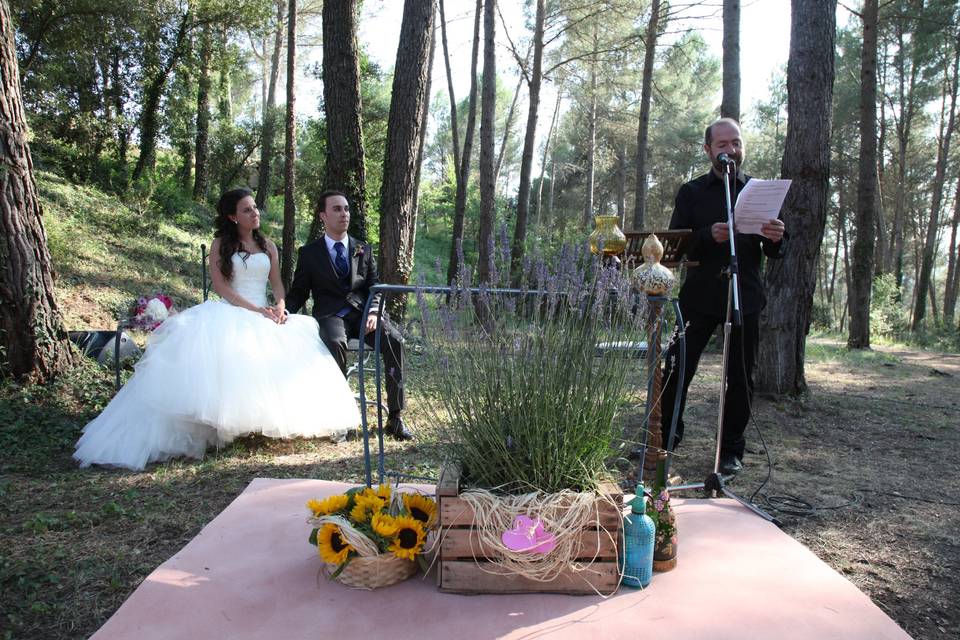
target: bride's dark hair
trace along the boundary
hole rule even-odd
[[[237,231],[237,224],[229,217],[236,214],[239,201],[248,196],[253,196],[253,192],[246,188],[236,188],[223,193],[216,206],[217,212],[214,237],[220,239],[219,255],[220,259],[220,270],[227,281],[231,280],[233,275],[232,255],[239,252],[245,261],[250,254],[243,249]],[[260,250],[266,253],[267,249],[266,239],[259,229],[253,229],[253,238]]]

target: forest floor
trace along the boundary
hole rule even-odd
[[[745,471],[730,485],[740,494],[796,513],[776,512],[786,531],[851,581],[915,638],[960,638],[960,433],[960,355],[885,345],[866,352],[849,352],[835,339],[820,337],[808,340],[806,373],[810,392],[799,398],[756,398],[754,414],[769,453],[770,466],[753,425],[749,430]],[[191,540],[256,477],[307,478],[362,482],[365,475],[360,441],[240,439],[198,461],[175,460],[137,473],[105,469],[79,470],[69,456],[84,424],[102,410],[113,394],[111,374],[89,361],[47,386],[24,386],[0,379],[0,629],[0,638],[79,638],[95,632],[151,571]],[[170,292],[185,305],[199,300],[197,247],[207,234],[202,224],[155,220],[128,209],[98,192],[74,187],[46,174],[40,180],[50,244],[59,275],[57,293],[70,329],[109,328],[136,293]],[[685,442],[675,457],[673,470],[689,481],[701,481],[711,467],[719,381],[719,354],[707,353],[690,392]],[[419,404],[416,376],[410,380],[408,417],[418,437],[413,443],[387,443],[388,466],[419,475],[435,475],[440,459],[436,424]],[[797,500],[789,508],[777,497],[794,496]]]
[[[786,495],[808,502],[812,508],[789,507],[800,514],[776,512],[786,531],[851,581],[915,638],[947,638],[960,636],[960,613],[955,606],[960,590],[960,507],[957,500],[960,454],[960,355],[886,347],[854,355],[829,338],[810,342],[807,374],[811,392],[802,399],[757,398],[754,413],[770,454],[772,476],[755,499],[760,506]],[[0,533],[5,541],[0,556],[0,638],[77,638],[93,633],[153,569],[180,549],[257,477],[300,477],[363,482],[364,470],[361,443],[314,440],[275,441],[259,437],[243,438],[200,461],[179,460],[152,466],[142,473],[102,469],[79,470],[69,457],[81,426],[100,409],[112,393],[109,376],[90,364],[49,388],[3,386],[0,396],[0,426],[0,451],[4,451],[0,474]],[[700,480],[711,468],[720,356],[708,353],[690,393],[687,436],[674,461],[674,470],[690,482]],[[387,444],[388,465],[412,473],[434,475],[440,460],[435,440],[414,399],[410,417],[418,436],[416,442]],[[768,473],[767,459],[751,428],[745,470],[730,487],[749,498]]]

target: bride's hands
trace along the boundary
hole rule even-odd
[[[285,306],[282,302],[277,304],[270,308],[273,312],[275,316],[277,324],[283,324],[287,321],[289,314],[285,311]]]
[[[278,317],[273,307],[261,307],[257,309],[260,314],[269,319],[275,322],[279,322]]]

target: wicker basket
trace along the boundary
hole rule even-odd
[[[379,555],[366,557],[360,556],[354,557],[335,580],[350,587],[370,590],[391,585],[406,579],[413,575],[416,571],[416,562],[400,558],[388,553],[384,553]],[[332,575],[336,571],[337,565],[326,563],[326,569],[327,575]]]

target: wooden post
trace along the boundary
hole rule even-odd
[[[663,319],[664,295],[647,295],[649,312],[648,325],[649,329],[647,353],[648,373],[650,380],[648,387],[648,402],[647,441],[643,465],[643,478],[652,479],[656,472],[658,461],[666,458],[665,443],[662,438],[661,425],[662,414],[661,409],[662,377],[660,336]]]

